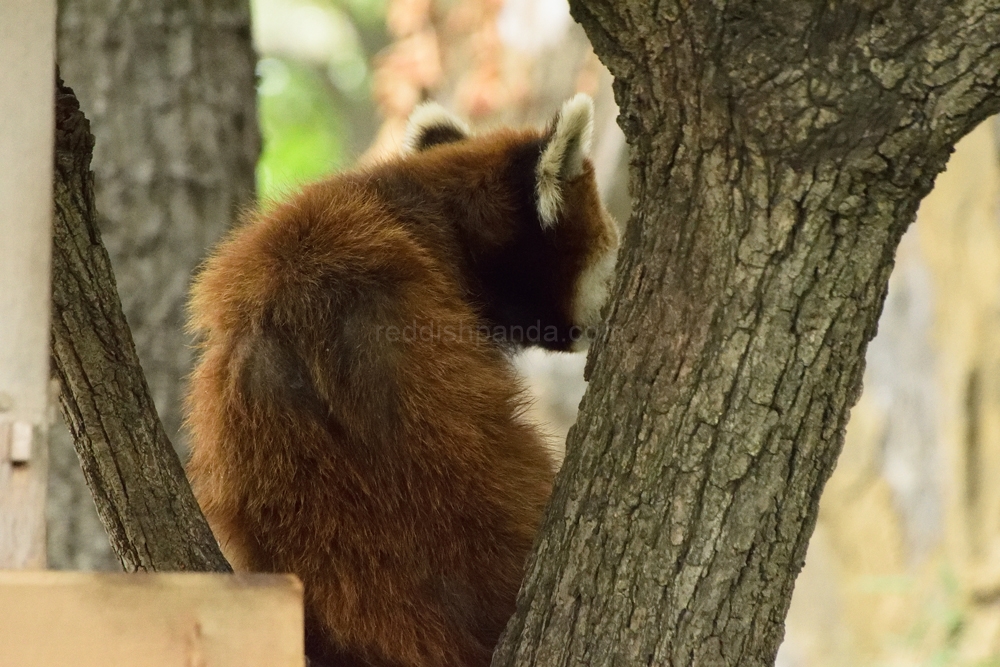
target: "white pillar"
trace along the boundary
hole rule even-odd
[[[47,468],[46,440],[49,408],[50,274],[54,116],[55,36],[56,0],[0,0],[0,568],[45,568],[45,495]]]

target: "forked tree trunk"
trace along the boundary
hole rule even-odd
[[[859,395],[866,345],[874,334],[898,241],[957,140],[1000,106],[1000,0],[825,2],[808,0],[615,2],[611,0],[573,0],[573,11],[615,77],[621,124],[632,148],[634,213],[625,235],[607,327],[592,349],[588,367],[590,382],[514,617],[494,659],[494,665],[772,665],[781,640],[785,613],[815,520],[820,494],[839,453],[850,408]]]

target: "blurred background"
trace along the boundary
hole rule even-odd
[[[610,76],[594,55],[584,32],[571,20],[566,0],[252,0],[110,0],[60,1],[59,58],[65,80],[76,89],[97,136],[95,164],[102,229],[116,269],[122,298],[165,428],[183,454],[180,396],[192,359],[191,342],[183,332],[183,302],[191,272],[241,208],[286,195],[308,180],[397,151],[409,112],[424,99],[436,99],[479,126],[546,122],[575,91],[591,94],[596,104],[595,164],[602,194],[618,221],[628,221],[628,152],[617,124]],[[852,414],[843,454],[823,497],[819,520],[793,600],[778,667],[889,666],[1000,667],[1000,208],[1000,123],[993,118],[963,140],[900,247],[879,331],[868,352],[864,395]],[[48,557],[53,568],[117,569],[85,485],[65,429],[53,436]],[[555,355],[532,351],[517,359],[534,399],[532,411],[560,451],[583,391],[583,355]]]

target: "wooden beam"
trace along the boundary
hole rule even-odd
[[[106,667],[113,664],[134,667],[304,667],[302,586],[292,575],[177,573],[145,574],[104,574],[52,571],[48,572],[0,572],[0,664],[21,667],[50,667],[58,664],[79,667]]]
[[[50,275],[54,104],[53,87],[55,60],[55,0],[1,0],[0,5],[0,435],[0,568],[45,567],[44,499],[47,462],[45,447],[48,422]]]

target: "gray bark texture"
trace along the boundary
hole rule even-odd
[[[111,263],[97,227],[90,157],[95,141],[72,90],[58,83],[56,89],[55,214],[53,224],[52,263],[52,368],[59,382],[61,411],[71,431],[86,479],[111,542],[126,571],[203,570],[230,571],[194,498],[180,462],[158,418],[117,293]]]
[[[108,253],[104,249],[96,222],[93,175],[89,168],[94,139],[73,92],[58,82],[56,90],[56,132],[54,180],[52,366],[60,385],[62,414],[71,431],[88,485],[112,544],[126,571],[204,570],[230,571],[194,498],[177,455],[158,418],[122,310]]]
[[[587,372],[590,381],[514,616],[494,658],[494,665],[583,665],[760,666],[773,665],[795,579],[801,568],[824,484],[835,466],[850,408],[859,396],[866,346],[875,333],[897,244],[958,139],[1000,107],[1000,0],[877,0],[853,2],[695,0],[654,2],[571,0],[572,9],[614,77],[621,124],[632,150],[633,217],[627,225],[606,328],[591,349]]]
[[[111,258],[125,311],[157,410],[168,436],[182,454],[186,450],[181,425],[182,382],[192,366],[191,340],[183,333],[184,309],[190,277],[204,255],[243,209],[252,203],[255,165],[259,150],[249,0],[59,0],[58,55],[62,77],[77,93],[95,134],[94,166],[100,228]],[[67,430],[60,424],[52,434],[52,470],[49,495],[49,558],[51,567],[90,569],[116,567],[83,481]]]

